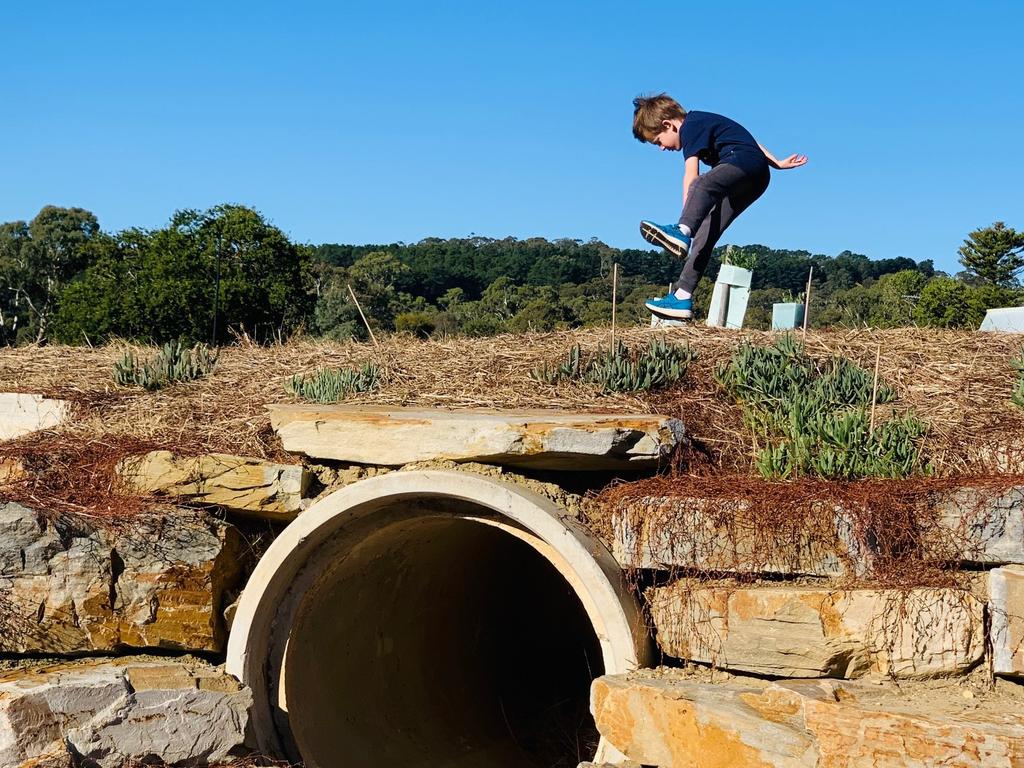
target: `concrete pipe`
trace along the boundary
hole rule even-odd
[[[648,640],[635,601],[622,585],[620,569],[605,548],[553,502],[519,485],[465,472],[419,471],[390,473],[353,484],[317,502],[282,531],[260,561],[242,595],[229,638],[227,668],[253,690],[252,732],[259,750],[316,768],[382,768],[459,766],[489,768],[573,766],[582,759],[614,760],[621,756],[609,745],[601,743],[589,712],[589,685],[597,675],[627,672],[647,662]]]

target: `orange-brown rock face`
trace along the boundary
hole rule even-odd
[[[257,459],[223,454],[209,454],[187,457],[177,456],[168,451],[155,451],[123,460],[118,467],[118,473],[128,487],[138,492],[185,498],[193,501],[225,507],[238,512],[271,519],[291,520],[299,511],[303,494],[309,484],[310,474],[300,465],[278,464]]]
[[[235,586],[239,575],[236,531],[210,518],[167,509],[163,515],[142,518],[127,529],[111,532],[49,521],[46,516],[17,504],[0,504],[0,652],[60,654],[116,650],[125,647],[215,651],[223,649],[225,634],[220,614],[225,591]]]
[[[921,588],[912,590],[838,589],[792,586],[744,588],[737,586],[703,587],[686,579],[648,592],[659,645],[669,656],[708,663],[727,669],[781,677],[857,677],[870,672],[904,678],[921,678],[956,675],[978,663],[984,654],[983,603],[962,590]]]
[[[997,768],[1017,768],[1024,764],[1024,712],[967,711],[954,699],[942,703],[915,700],[912,695],[883,692],[868,684],[828,681],[796,681],[776,684],[758,681],[709,683],[675,679],[611,676],[593,682],[592,707],[600,733],[632,760],[665,768],[859,768],[864,765],[873,768]]]

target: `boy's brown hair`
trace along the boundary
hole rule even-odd
[[[639,96],[633,100],[634,109],[633,134],[637,140],[645,143],[650,142],[660,133],[664,130],[662,120],[685,119],[686,111],[678,102],[665,93],[655,95]]]

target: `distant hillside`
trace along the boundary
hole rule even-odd
[[[393,255],[409,268],[395,288],[436,302],[449,288],[460,287],[469,298],[478,298],[486,287],[502,276],[519,285],[541,285],[556,286],[567,283],[583,283],[609,274],[613,263],[619,263],[620,275],[660,286],[678,278],[680,262],[661,250],[617,249],[596,240],[496,239],[479,237],[454,239],[428,238],[413,244],[400,243],[369,245],[323,244],[315,248],[315,256],[334,267],[348,267],[367,254],[383,251]],[[873,260],[864,255],[845,251],[834,257],[802,251],[780,250],[761,245],[739,246],[738,250],[757,257],[753,288],[776,288],[797,293],[805,289],[809,268],[814,265],[817,285],[845,288],[903,270],[914,270],[929,278],[936,274],[932,260],[917,262],[908,258]],[[713,277],[717,272],[725,246],[716,248],[706,274]]]
[[[647,324],[651,320],[644,301],[662,295],[681,270],[679,261],[656,249],[618,249],[596,241],[472,237],[374,245],[298,244],[252,208],[224,203],[204,211],[179,209],[162,228],[106,232],[88,209],[46,206],[30,221],[0,222],[0,347],[51,343],[94,344],[115,338],[162,342],[176,339],[224,344],[240,336],[264,342],[303,332],[331,339],[368,338],[367,322],[376,332],[406,332],[418,336],[487,336],[505,332],[546,331],[609,324],[613,314],[612,266],[619,265],[614,312],[620,325]],[[811,327],[887,327],[922,326],[976,329],[988,308],[1024,304],[1024,292],[1016,276],[1024,267],[1024,235],[999,223],[971,232],[960,252],[965,271],[952,278],[934,270],[933,262],[899,258],[876,260],[846,251],[835,256],[749,245],[717,249],[694,296],[696,319],[705,318],[713,280],[730,249],[733,263],[756,262],[745,325],[757,330],[769,327],[774,302],[801,301],[813,267],[809,317]]]

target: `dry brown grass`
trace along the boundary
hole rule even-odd
[[[754,444],[743,428],[740,409],[725,397],[713,380],[713,371],[743,339],[769,344],[773,335],[762,332],[735,332],[694,326],[664,330],[620,329],[617,335],[629,344],[643,344],[654,334],[691,344],[699,355],[683,385],[653,393],[604,395],[585,385],[545,385],[530,378],[530,371],[544,363],[557,362],[574,343],[591,349],[608,344],[608,330],[586,329],[540,334],[419,341],[400,336],[382,339],[379,349],[367,344],[299,340],[267,348],[243,342],[223,350],[214,376],[152,393],[115,386],[111,368],[127,347],[118,343],[96,348],[62,347],[0,349],[0,391],[32,392],[68,399],[76,404],[76,419],[49,438],[139,442],[179,448],[185,452],[215,450],[269,458],[282,458],[281,448],[270,427],[265,404],[294,401],[283,386],[292,375],[325,366],[355,366],[373,360],[385,373],[381,390],[354,396],[354,401],[399,406],[521,408],[562,408],[614,412],[662,412],[683,419],[715,469],[747,469]],[[912,410],[930,424],[929,448],[934,466],[943,475],[1004,470],[1024,452],[1024,412],[1008,401],[1015,377],[1009,361],[1021,351],[1020,336],[915,329],[812,332],[806,335],[806,350],[814,356],[843,355],[870,369],[880,348],[882,378],[896,390],[899,410]]]

